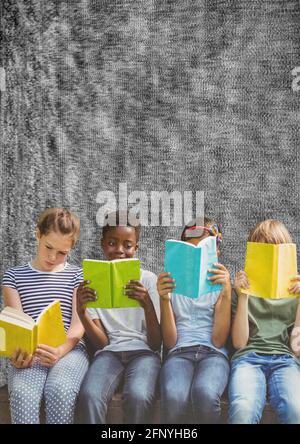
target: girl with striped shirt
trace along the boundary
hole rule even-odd
[[[28,355],[18,348],[11,357],[8,373],[8,385],[12,423],[22,423],[31,424],[40,422],[40,405],[44,399],[46,423],[73,423],[75,403],[80,386],[88,367],[88,358],[82,338],[84,330],[76,311],[76,296],[77,288],[82,280],[82,269],[67,263],[67,257],[79,237],[80,225],[79,218],[69,211],[61,208],[51,208],[44,211],[40,216],[37,224],[36,235],[38,243],[36,257],[29,263],[9,269],[3,276],[3,297],[5,305],[21,310],[36,320],[42,310],[55,300],[59,299],[67,337],[65,344],[55,348],[43,344],[39,344],[33,355]]]

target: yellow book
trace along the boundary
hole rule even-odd
[[[289,293],[288,289],[292,284],[291,278],[297,276],[297,264],[296,245],[292,243],[280,244],[274,244],[251,242],[247,242],[247,247],[245,265],[245,272],[247,272],[250,288],[241,290],[242,293],[263,298],[276,299],[295,297],[297,296]]]
[[[40,314],[35,322],[30,316],[19,310],[9,307],[5,307],[0,314],[0,356],[10,357],[18,347],[30,354],[34,352],[38,344],[43,344],[54,347],[62,345],[66,340],[66,335],[60,306],[60,302],[56,300],[47,306]]]

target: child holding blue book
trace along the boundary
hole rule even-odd
[[[163,272],[159,275],[157,284],[161,306],[161,325],[164,345],[168,352],[166,360],[162,368],[160,380],[161,389],[162,419],[164,423],[183,423],[187,422],[208,423],[217,423],[220,419],[220,399],[227,384],[229,369],[228,355],[225,345],[230,329],[231,295],[230,275],[225,266],[219,263],[215,263],[213,268],[208,270],[212,274],[207,278],[214,284],[221,284],[222,289],[205,294],[193,299],[181,294],[176,294],[176,284],[168,272]],[[197,225],[197,219],[189,223],[182,232],[181,240],[196,245],[202,240],[209,236],[216,236],[218,255],[222,236],[220,226],[210,219],[204,217],[204,226]]]
[[[300,423],[300,322],[300,305],[296,296],[300,294],[300,276],[295,276],[290,285],[289,290],[292,298],[274,299],[266,299],[245,294],[240,290],[249,288],[249,280],[244,270],[236,273],[232,303],[234,315],[232,330],[232,341],[236,351],[232,359],[232,366],[228,390],[229,402],[229,423],[259,423],[261,418],[268,394],[270,404],[277,414],[280,423]],[[276,220],[267,220],[258,224],[250,233],[248,241],[275,244],[293,243],[291,237],[284,224]],[[264,278],[269,279],[270,275]]]
[[[157,278],[151,271],[141,270],[141,280],[130,281],[126,286],[125,292],[128,297],[138,301],[140,307],[112,308],[86,308],[86,303],[96,299],[95,291],[88,287],[89,282],[85,281],[80,285],[77,295],[77,308],[78,314],[85,328],[87,337],[97,350],[81,388],[78,406],[78,422],[85,424],[106,424],[107,406],[114,394],[123,381],[123,395],[124,417],[125,423],[146,423],[150,421],[151,408],[155,399],[158,376],[161,365],[160,360],[161,338],[159,322],[159,298],[156,287]],[[101,245],[107,261],[132,258],[137,251],[140,231],[140,226],[131,225],[128,220],[129,212],[118,211],[107,215],[108,221],[114,220],[114,225],[108,223],[103,227]],[[120,224],[122,220],[126,221],[125,225]]]

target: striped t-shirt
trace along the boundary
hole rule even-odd
[[[62,271],[54,272],[46,272],[37,270],[32,267],[30,263],[11,268],[4,273],[2,284],[3,286],[12,288],[18,291],[22,306],[24,312],[36,320],[42,310],[55,300],[59,299],[65,328],[66,332],[70,326],[72,315],[72,300],[74,288],[78,287],[83,278],[81,268],[67,263]]]

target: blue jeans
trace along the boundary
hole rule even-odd
[[[123,396],[124,418],[124,422],[130,424],[145,423],[150,422],[149,419],[156,392],[157,381],[161,365],[160,359],[160,355],[149,350],[137,350],[120,352],[104,351],[100,352],[94,359],[87,373],[82,385],[79,397],[77,414],[79,423],[88,424],[105,424],[108,404],[117,390],[122,380],[124,379]]]
[[[264,355],[251,352],[233,360],[229,386],[229,423],[242,424],[248,424],[259,423],[261,418],[268,394],[269,400],[272,407],[277,414],[280,423],[300,423],[300,368],[293,357],[287,354],[277,355]]]
[[[227,358],[221,353],[209,347],[202,345],[197,346],[185,347],[177,349],[169,354],[162,368],[160,380],[161,390],[162,418],[163,423],[170,424],[191,422],[200,423],[219,423],[221,411],[220,404],[220,399],[226,387],[229,374],[229,363]]]

